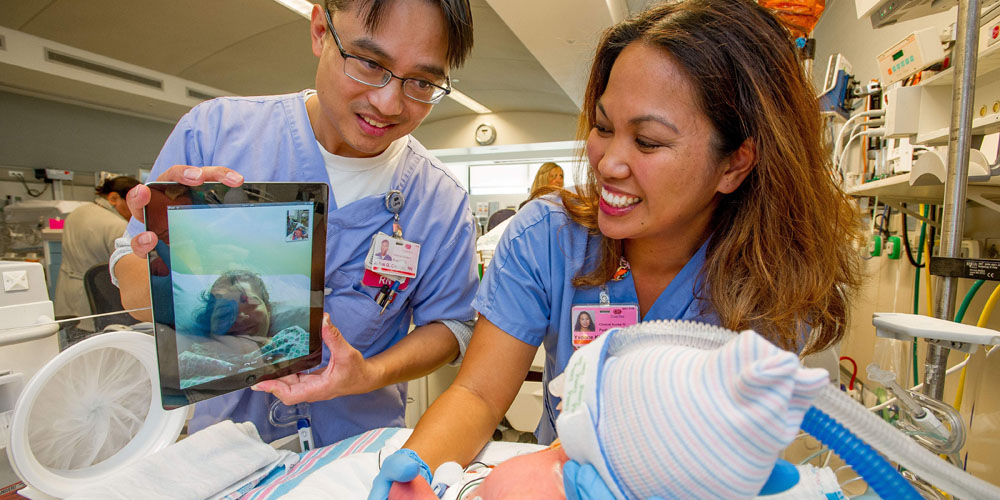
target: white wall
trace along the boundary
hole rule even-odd
[[[427,149],[439,149],[477,147],[475,140],[475,131],[479,124],[490,123],[496,128],[497,138],[493,145],[507,145],[574,140],[576,131],[577,115],[550,113],[522,112],[509,112],[480,115],[465,115],[421,124],[413,134]]]

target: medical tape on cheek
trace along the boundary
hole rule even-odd
[[[594,466],[613,495],[620,500],[625,499],[617,480],[611,472],[605,455],[601,447],[597,433],[600,412],[599,399],[601,374],[609,345],[608,341],[619,329],[612,329],[575,352],[564,370],[565,382],[561,412],[556,422],[557,433],[568,457],[582,464],[586,463]]]

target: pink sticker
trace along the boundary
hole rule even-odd
[[[391,286],[394,281],[379,274],[366,269],[361,283],[366,286],[380,288],[383,286]],[[408,287],[409,278],[403,280],[398,288],[398,291],[403,291]]]
[[[627,327],[638,323],[639,314],[637,305],[612,304],[610,305],[580,305],[572,307],[571,314],[573,341],[574,350],[591,342],[612,328]]]

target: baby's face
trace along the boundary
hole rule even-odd
[[[497,465],[481,484],[463,496],[465,500],[551,500],[565,499],[562,471],[563,465],[568,459],[563,449],[559,447],[540,451],[515,457]],[[437,498],[424,480],[419,478],[408,483],[397,483],[393,485],[389,496],[389,500],[433,500]]]
[[[238,313],[235,320],[227,333],[231,335],[266,336],[269,328],[269,314],[266,303],[256,289],[246,282],[237,282],[233,285],[225,284],[214,287],[211,292],[217,299],[230,300],[238,305]]]

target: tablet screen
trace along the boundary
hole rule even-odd
[[[163,244],[158,246],[155,258],[150,260],[153,306],[164,407],[176,407],[246,387],[261,380],[279,377],[317,365],[321,354],[320,329],[324,267],[326,184],[246,184],[238,192],[219,184],[189,188],[169,184],[175,192],[161,191],[173,203],[165,203],[157,218],[158,207],[149,208],[148,228],[158,233]]]

